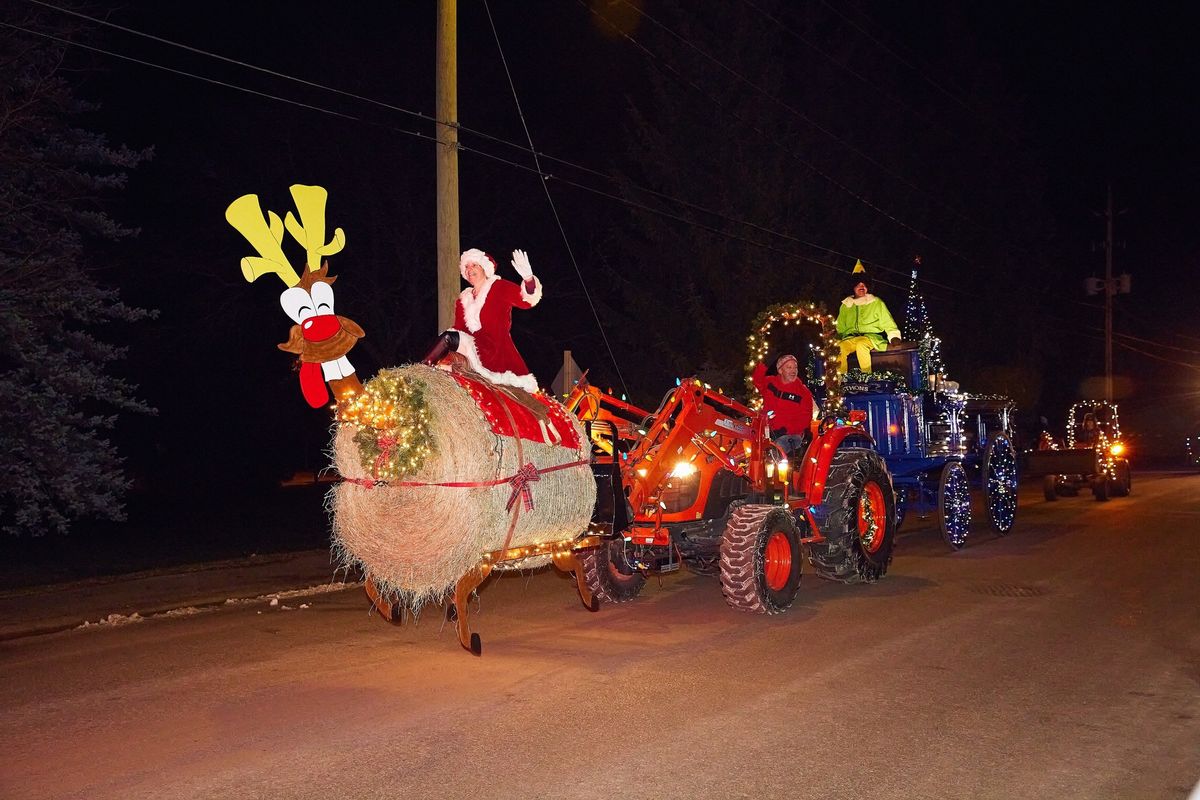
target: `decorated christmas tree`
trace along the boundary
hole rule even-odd
[[[940,339],[935,335],[927,312],[923,295],[918,286],[918,273],[922,260],[918,256],[914,258],[909,291],[905,314],[905,339],[918,343],[918,352],[922,368],[922,375],[945,377],[945,369],[940,352]]]

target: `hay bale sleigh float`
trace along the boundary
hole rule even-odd
[[[334,547],[343,565],[360,567],[381,596],[414,610],[429,601],[440,601],[487,556],[495,569],[535,568],[550,562],[551,555],[518,556],[557,542],[570,542],[588,529],[597,489],[588,464],[590,448],[581,423],[557,402],[543,394],[518,396],[475,375],[415,364],[381,371],[350,404],[340,405],[333,445],[334,462],[343,479],[334,489],[331,502]]]

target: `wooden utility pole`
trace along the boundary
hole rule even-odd
[[[437,251],[438,333],[453,326],[455,303],[459,293],[460,277],[458,266],[460,251],[458,182],[457,73],[456,47],[457,31],[456,0],[438,0],[437,11],[435,134],[438,142],[435,146],[437,153],[436,171],[437,193]]]
[[[1113,297],[1116,292],[1116,287],[1113,281],[1113,240],[1114,218],[1112,188],[1110,183],[1108,188],[1106,213],[1107,221],[1106,246],[1105,301],[1105,400],[1111,403],[1113,399],[1113,372],[1112,349],[1113,319]]]

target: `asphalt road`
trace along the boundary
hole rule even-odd
[[[23,798],[475,798],[1186,798],[1200,776],[1200,475],[1135,475],[1134,496],[1099,504],[1086,496],[1047,504],[1036,486],[1023,487],[1017,526],[1007,538],[994,538],[981,523],[966,550],[949,552],[930,520],[907,520],[889,576],[874,586],[843,586],[806,574],[797,604],[785,615],[767,618],[727,609],[715,579],[681,574],[650,582],[639,600],[591,614],[581,606],[570,582],[552,571],[504,578],[485,585],[474,624],[485,642],[482,659],[462,651],[439,609],[428,609],[415,624],[393,627],[369,613],[360,587],[160,615],[137,624],[92,626],[0,641],[0,798]]]

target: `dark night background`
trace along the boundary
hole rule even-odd
[[[534,166],[482,0],[459,0],[460,241],[496,254],[506,277],[510,250],[525,248],[546,288],[543,304],[514,318],[514,338],[546,387],[568,348],[598,382],[652,406],[678,374],[696,373],[735,387],[752,315],[772,303],[811,297],[836,307],[856,257],[868,264],[878,293],[902,321],[911,259],[920,254],[925,300],[950,373],[967,391],[1007,393],[1018,401],[1024,436],[1035,436],[1041,415],[1060,428],[1070,402],[1103,392],[1103,298],[1084,295],[1084,278],[1104,275],[1105,195],[1111,184],[1116,210],[1114,272],[1132,275],[1132,294],[1116,297],[1114,360],[1123,425],[1142,464],[1182,463],[1182,438],[1200,431],[1200,332],[1196,328],[1198,233],[1195,60],[1188,55],[1183,12],[1134,3],[989,4],[856,2],[490,2],[496,28],[536,148],[562,225],[561,234]],[[123,416],[115,434],[132,481],[129,523],[78,523],[71,548],[95,556],[135,541],[128,564],[326,541],[319,489],[279,492],[281,477],[325,466],[329,419],[304,404],[287,355],[277,350],[291,323],[278,307],[279,281],[244,282],[237,263],[251,249],[222,217],[230,200],[252,191],[282,215],[292,182],[329,189],[328,226],[345,228],[348,247],[332,259],[339,311],[368,332],[350,356],[361,376],[420,357],[436,332],[433,125],[403,110],[434,114],[434,3],[130,3],[79,7],[84,14],[167,41],[157,41],[20,0],[4,0],[2,20],[109,51],[67,47],[64,65],[79,96],[99,105],[79,122],[118,143],[155,151],[106,206],[115,218],[142,231],[136,239],[89,251],[98,279],[158,318],[106,329],[102,337],[130,348],[116,368],[159,413]],[[349,94],[339,94],[171,45],[181,44]],[[0,35],[31,43],[37,36],[7,27]]]

